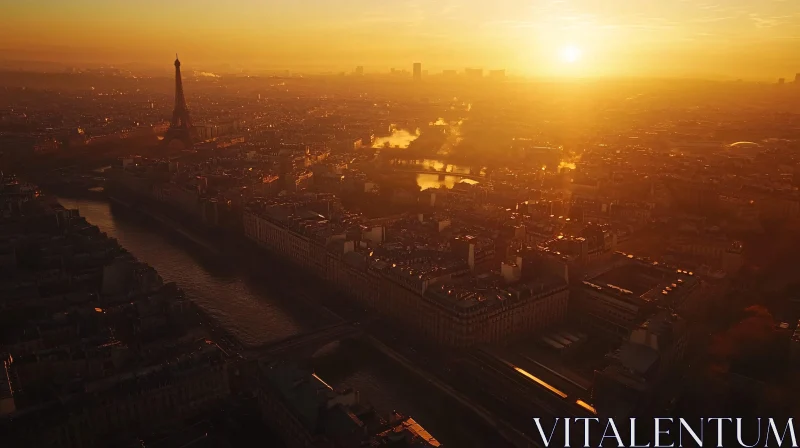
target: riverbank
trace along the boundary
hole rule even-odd
[[[155,221],[181,237],[189,241],[207,251],[212,255],[221,256],[222,252],[212,244],[201,237],[194,234],[176,221],[149,209],[124,200],[116,196],[110,195],[106,195],[107,200],[115,204],[120,205],[129,209],[133,212],[137,213]]]
[[[222,242],[215,242],[212,237],[201,229],[190,227],[170,217],[143,204],[139,204],[119,197],[110,195],[106,198],[113,204],[123,207],[133,213],[147,218],[169,232],[175,234],[187,242],[202,250],[207,254],[226,263],[243,265],[254,275],[260,278],[264,276],[263,265],[270,265],[273,275],[277,274],[277,278],[297,280],[292,273],[288,272],[291,266],[266,254],[242,236],[238,238],[223,232],[216,235]],[[330,323],[342,322],[346,319],[318,301],[310,300],[310,295],[296,288],[291,287],[287,284],[273,285],[285,298],[293,302],[303,304],[310,312],[314,312]],[[248,262],[242,264],[243,259]]]
[[[228,252],[233,247],[239,246],[233,253],[252,257],[249,266],[259,266],[262,270],[264,265],[280,265],[286,272],[285,278],[287,283],[302,282],[302,288],[295,291],[293,299],[303,301],[317,312],[333,316],[337,321],[366,319],[373,316],[367,311],[353,306],[344,299],[336,300],[330,298],[326,300],[325,293],[329,295],[335,291],[321,279],[309,277],[313,274],[307,273],[298,277],[298,273],[303,273],[302,268],[295,266],[291,261],[283,260],[276,255],[256,246],[242,235],[238,238],[228,235],[224,244]],[[482,422],[499,433],[506,441],[514,446],[523,447],[537,446],[531,440],[505,423],[494,418],[481,406],[475,403],[468,397],[452,388],[434,374],[420,366],[426,362],[414,362],[382,342],[374,335],[368,335],[364,338],[379,352],[416,377],[431,385],[463,407],[469,410]],[[151,210],[144,206],[136,206],[118,198],[113,200],[155,218],[158,223],[175,229],[179,233],[202,248],[213,247],[213,243],[197,231],[187,228],[176,221]],[[221,249],[214,247],[214,254],[222,254]],[[333,306],[336,311],[332,311],[328,306]]]
[[[327,288],[306,285],[309,279],[292,267],[277,261],[248,240],[244,251],[236,247],[226,248],[226,253],[239,252],[239,256],[209,257],[197,246],[162,229],[157,222],[139,215],[122,206],[113,206],[107,201],[91,201],[60,199],[66,208],[79,208],[82,216],[118,241],[139,259],[153,266],[166,281],[177,283],[189,298],[203,308],[208,316],[249,346],[264,344],[331,324],[319,305],[306,305],[299,296],[310,304],[324,301],[326,306],[339,311],[339,304],[331,297],[339,294]],[[423,380],[373,348],[363,339],[331,345],[308,361],[314,366],[315,359],[326,357],[327,367],[319,372],[334,387],[349,387],[360,391],[365,399],[386,412],[397,409],[412,416],[447,447],[509,447],[494,429],[433,385]],[[375,322],[370,324],[372,334],[375,328],[384,329],[385,325]],[[396,343],[404,347],[409,345],[401,337]],[[407,359],[416,359],[413,355],[402,352]],[[212,235],[197,235],[213,241]],[[343,315],[356,315],[356,309]],[[422,346],[416,346],[416,352],[423,352]]]

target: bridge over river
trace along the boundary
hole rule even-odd
[[[313,354],[326,345],[341,340],[360,337],[364,332],[361,328],[362,322],[341,322],[335,324],[290,336],[286,338],[263,345],[249,349],[243,354],[246,359],[276,358],[301,360],[310,358]]]
[[[430,174],[442,176],[451,176],[480,181],[487,179],[489,175],[488,169],[482,167],[472,167],[449,164],[436,160],[425,159],[419,160],[393,159],[382,164],[382,170],[386,172],[397,172],[419,174]]]

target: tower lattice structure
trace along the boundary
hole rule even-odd
[[[192,126],[188,108],[186,104],[184,93],[180,68],[181,64],[176,54],[176,59],[174,63],[175,69],[175,103],[171,122],[162,142],[165,146],[174,140],[178,140],[182,142],[187,149],[193,146],[194,131]]]

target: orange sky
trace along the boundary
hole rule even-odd
[[[769,79],[780,77],[792,78],[800,69],[800,0],[343,0],[105,0],[0,0],[0,59],[46,60],[79,65],[89,63],[165,63],[178,52],[187,65],[207,69],[221,66],[303,70],[351,70],[361,64],[369,71],[384,71],[392,67],[409,69],[413,61],[422,62],[424,69],[435,71],[449,68],[480,67],[486,69],[504,68],[516,74],[554,76],[722,76]],[[578,48],[581,58],[569,63],[562,56],[565,47]]]

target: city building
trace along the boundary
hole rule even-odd
[[[67,210],[49,197],[41,196],[35,187],[5,178],[0,190],[0,248],[14,247],[13,258],[1,250],[4,271],[14,274],[0,278],[0,304],[4,331],[0,341],[3,363],[0,373],[0,432],[9,446],[60,446],[65,447],[118,446],[117,437],[147,433],[176,425],[209,412],[229,396],[227,354],[213,342],[195,337],[196,313],[174,284],[165,284],[152,267],[137,261],[115,241],[90,224],[75,210]]]
[[[666,311],[661,311],[654,315],[639,326],[631,331],[629,338],[616,350],[608,355],[609,365],[595,373],[592,395],[595,406],[606,416],[618,418],[628,418],[646,414],[659,404],[663,405],[665,399],[674,396],[676,372],[681,370],[688,338],[687,325],[683,319]]]
[[[267,203],[252,204],[244,211],[244,234],[270,251],[286,256],[289,260],[331,282],[351,297],[397,322],[414,329],[419,336],[442,345],[464,347],[483,342],[501,342],[532,334],[565,319],[569,298],[566,271],[526,268],[521,258],[517,266],[520,275],[507,285],[474,285],[475,279],[493,277],[489,270],[500,269],[492,239],[466,234],[449,240],[442,235],[450,232],[448,219],[422,218],[399,222],[393,227],[371,226],[357,220],[337,218],[330,212],[339,209],[324,196],[307,194],[280,198]],[[407,252],[403,242],[390,239],[394,228],[401,229],[408,225],[419,229],[407,235],[417,240],[418,251]],[[427,239],[428,248],[419,246]]]
[[[574,297],[575,310],[581,321],[599,333],[612,338],[626,338],[647,319],[659,310],[669,309],[676,310],[681,308],[699,286],[698,278],[693,273],[660,265],[656,262],[648,262],[635,259],[631,256],[619,254],[616,261],[594,273],[589,273],[575,290]]]
[[[496,261],[495,252],[494,241],[484,238],[469,235],[462,237],[456,237],[451,244],[453,255],[466,262],[472,272],[478,271],[479,272],[495,268]]]
[[[413,79],[416,81],[420,81],[422,77],[422,64],[418,62],[413,64]]]
[[[561,278],[544,276],[540,279],[512,285],[505,288],[476,289],[460,287],[457,283],[445,283],[426,290],[423,301],[408,302],[408,307],[397,310],[400,321],[412,326],[429,340],[445,345],[457,347],[468,347],[483,343],[503,343],[540,332],[559,324],[566,318],[569,300],[568,285]]]
[[[26,408],[5,416],[0,422],[8,441],[20,443],[16,446],[103,446],[105,441],[114,440],[120,431],[127,431],[134,428],[147,432],[181,422],[216,406],[229,395],[227,369],[217,346],[207,345],[196,352],[181,356],[172,363],[155,366],[113,376],[85,385],[85,393],[73,394],[36,406]]]
[[[194,133],[202,140],[211,140],[239,133],[242,128],[242,121],[234,119],[226,122],[194,124],[193,129]]]
[[[365,446],[398,446],[414,448],[439,447],[440,443],[412,418],[395,413],[387,420],[380,417],[371,406],[361,403],[358,392],[351,389],[336,391],[318,376],[287,363],[263,361],[258,366],[259,390],[258,398],[264,422],[280,433],[288,447],[319,448],[327,447],[354,448]]]

